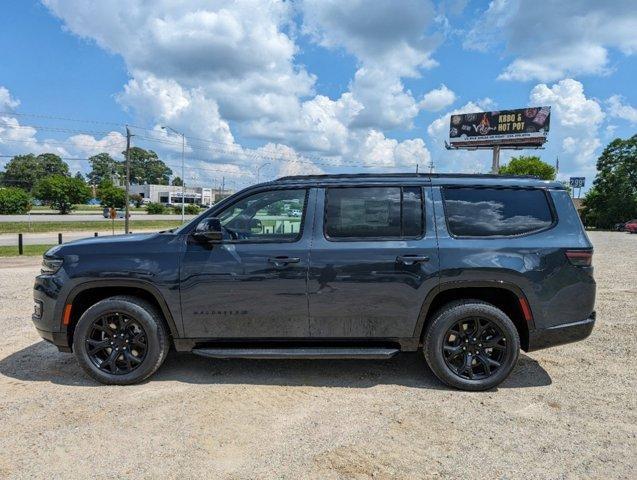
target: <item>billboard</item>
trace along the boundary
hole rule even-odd
[[[450,143],[452,147],[479,147],[501,146],[534,147],[541,146],[547,139],[550,123],[550,106],[543,107],[533,107],[522,109],[506,110],[452,115],[450,119]]]

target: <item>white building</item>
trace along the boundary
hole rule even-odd
[[[147,202],[161,203],[168,205],[182,204],[182,187],[180,186],[149,184],[143,185],[130,185],[130,193],[139,195]],[[217,202],[233,193],[228,190],[222,192],[218,189],[207,188],[203,187],[190,187],[186,186],[184,189],[184,202],[200,205],[209,206]]]

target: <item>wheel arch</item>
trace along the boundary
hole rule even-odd
[[[510,317],[519,333],[522,350],[528,351],[529,345],[529,332],[535,329],[532,312],[526,296],[518,286],[507,282],[485,280],[487,281],[471,281],[445,282],[436,289],[428,294],[422,306],[413,336],[421,341],[435,313],[445,305],[455,300],[470,299],[482,300],[492,304],[500,309]]]
[[[171,342],[180,337],[175,320],[171,311],[162,295],[156,287],[150,283],[142,280],[120,280],[110,279],[85,282],[74,287],[66,298],[65,305],[71,305],[69,322],[66,327],[69,345],[72,345],[75,327],[80,317],[90,306],[103,299],[118,295],[125,295],[134,296],[145,300],[157,307],[161,313],[169,333]]]

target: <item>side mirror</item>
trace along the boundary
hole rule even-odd
[[[219,219],[215,217],[206,217],[197,226],[193,234],[193,236],[198,240],[213,243],[221,242],[223,237],[221,224]]]

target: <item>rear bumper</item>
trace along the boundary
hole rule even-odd
[[[549,328],[536,330],[529,333],[529,346],[528,351],[532,351],[574,342],[582,340],[588,337],[591,333],[594,327],[596,319],[596,313],[592,312],[589,318],[581,321],[555,326]]]

